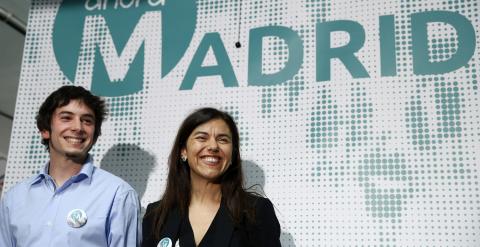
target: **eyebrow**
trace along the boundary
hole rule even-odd
[[[205,135],[209,135],[209,133],[202,131],[197,131],[195,132],[191,135],[196,135],[200,134]],[[217,137],[227,137],[231,139],[232,138],[231,135],[224,133],[219,134]]]
[[[74,115],[74,113],[69,111],[64,111],[66,110],[59,112],[58,111],[58,115],[62,115],[65,114],[70,115]],[[95,119],[95,116],[92,114],[89,113],[81,115],[81,117],[90,117],[94,119]]]

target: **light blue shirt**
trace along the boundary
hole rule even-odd
[[[140,245],[141,237],[141,227],[139,218],[140,208],[137,194],[133,188],[121,179],[93,165],[90,156],[79,173],[65,182],[61,187],[57,188],[52,178],[48,174],[48,163],[40,174],[16,185],[5,194],[0,206],[0,247],[65,247],[69,246],[88,247],[104,246],[121,247],[132,247]],[[67,216],[73,209],[81,209],[87,214],[87,223],[81,227],[73,228],[67,222]]]

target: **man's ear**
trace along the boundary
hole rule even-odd
[[[46,130],[41,130],[43,131],[40,131],[42,139],[50,139],[50,131]]]

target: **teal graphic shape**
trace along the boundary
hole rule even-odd
[[[417,85],[417,94],[412,96],[406,107],[405,119],[410,136],[413,145],[421,151],[427,150],[436,150],[445,140],[458,138],[462,138],[462,132],[461,115],[463,103],[462,92],[458,82],[451,82],[445,81],[445,78],[435,78],[435,82],[428,82],[433,84],[433,92],[428,92],[434,97],[435,117],[436,122],[433,126],[429,122],[429,113],[423,100],[421,92],[427,87],[427,82],[422,82]]]
[[[358,178],[360,185],[364,188],[366,209],[372,217],[389,218],[401,217],[402,205],[406,203],[406,199],[411,197],[412,189],[405,186],[412,178],[411,171],[407,169],[406,161],[403,154],[397,153],[392,154],[378,153],[371,153],[365,155],[363,159],[358,171]],[[395,182],[399,185],[388,188],[380,185],[382,180],[386,183]]]
[[[262,86],[272,86],[286,81],[292,79],[295,74],[299,71],[303,62],[303,45],[300,37],[298,33],[289,28],[280,26],[269,26],[267,27],[261,27],[250,30],[249,43],[249,48],[248,79],[249,85]],[[278,37],[286,42],[288,53],[288,59],[284,68],[272,74],[264,74],[262,71],[262,51],[264,50],[262,42],[264,37]],[[281,55],[285,51],[280,47],[273,47],[273,49],[278,51]]]
[[[317,73],[316,78],[317,81],[327,81],[331,80],[331,59],[336,58],[340,59],[341,61],[351,74],[353,78],[368,78],[369,76],[368,72],[355,54],[358,51],[363,47],[365,40],[365,31],[361,24],[355,21],[343,20],[336,21],[333,21],[321,23],[317,23],[316,28],[317,37],[316,42],[316,69]],[[345,32],[350,36],[349,44],[339,47],[332,48],[331,41],[331,33],[340,31]]]
[[[316,152],[329,148],[337,148],[339,140],[339,126],[343,125],[343,117],[339,113],[339,108],[336,100],[332,96],[331,89],[322,89],[317,91],[317,97],[315,106],[313,106],[310,113],[309,126],[309,136],[306,141],[309,143],[309,147],[318,151]]]
[[[413,65],[414,73],[418,75],[433,74],[441,74],[453,71],[466,65],[474,54],[476,43],[475,30],[471,22],[464,16],[455,12],[441,11],[430,11],[432,12],[427,12],[412,14],[411,23],[412,21],[412,45]],[[446,23],[454,27],[456,31],[457,47],[454,52],[454,54],[449,60],[433,63],[429,61],[428,50],[428,42],[427,23],[440,22]]]
[[[197,50],[187,71],[180,87],[180,90],[191,90],[197,78],[201,76],[221,75],[225,87],[238,87],[238,83],[231,63],[226,50],[219,33],[206,33]],[[217,65],[211,66],[201,66],[210,48],[212,50],[217,62]]]
[[[77,66],[83,62],[79,60],[84,33],[85,19],[90,16],[100,16],[104,18],[118,55],[122,53],[141,17],[147,13],[161,11],[161,25],[162,39],[157,41],[161,43],[162,48],[161,61],[161,67],[162,77],[168,74],[176,65],[183,56],[191,41],[196,25],[197,9],[196,0],[184,0],[180,1],[166,0],[164,4],[155,4],[151,1],[140,1],[122,7],[113,1],[107,1],[105,6],[101,0],[98,8],[90,1],[65,0],[60,6],[55,19],[52,37],[53,48],[57,62],[65,75],[70,81],[75,82]],[[122,82],[110,80],[105,67],[103,58],[97,50],[95,53],[92,83],[92,90],[97,94],[104,96],[118,96],[131,94],[140,91],[143,87],[143,59],[145,51],[143,44],[137,52],[136,57],[130,61],[128,71]]]

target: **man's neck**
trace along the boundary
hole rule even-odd
[[[57,187],[61,187],[67,180],[73,176],[78,174],[82,168],[87,158],[87,157],[80,159],[72,159],[64,156],[62,157],[52,157],[51,155],[48,172],[55,182]]]

